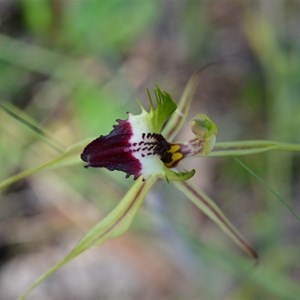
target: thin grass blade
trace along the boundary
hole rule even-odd
[[[8,103],[0,103],[0,108],[9,115],[21,124],[28,128],[28,129],[32,131],[39,137],[48,145],[57,152],[60,153],[64,152],[65,147],[60,143],[53,138],[46,130],[26,114],[16,107],[15,106]]]
[[[300,221],[300,217],[293,209],[277,192],[264,180],[258,175],[250,168],[243,162],[240,159],[236,158],[232,158],[250,174],[255,178],[278,200],[282,203],[293,216],[299,223]]]

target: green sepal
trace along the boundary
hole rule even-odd
[[[234,225],[230,222],[217,205],[217,204],[198,187],[188,182],[174,182],[173,184],[182,192],[186,195],[188,199],[192,202],[205,214],[221,228],[241,249],[257,262],[258,256],[254,249],[243,236]]]
[[[131,225],[138,210],[142,204],[146,194],[156,181],[155,177],[144,182],[141,176],[130,189],[119,203],[115,209],[102,220],[91,228],[72,250],[60,261],[41,276],[17,299],[24,300],[34,288],[56,272],[79,255],[93,246],[100,245],[107,241],[107,240],[118,236],[124,233]]]
[[[249,141],[242,141],[224,142],[220,142],[216,143],[215,147],[213,152],[209,153],[209,156],[236,156],[249,155],[271,151],[277,150],[281,151],[300,152],[300,144],[292,144],[273,141],[263,140],[251,140]]]
[[[51,159],[43,163],[37,165],[31,168],[29,168],[19,173],[7,178],[0,182],[0,190],[4,189],[17,182],[23,179],[33,175],[41,171],[51,169],[82,163],[80,159],[80,153],[82,152],[82,148],[87,144],[90,139],[86,139],[73,145],[67,148],[62,154],[58,155]]]

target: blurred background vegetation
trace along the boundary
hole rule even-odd
[[[50,158],[66,147],[85,138],[108,134],[117,118],[126,119],[126,111],[138,113],[135,97],[147,104],[146,88],[153,88],[155,84],[167,91],[177,100],[194,70],[208,62],[224,61],[204,71],[193,105],[190,118],[198,111],[209,115],[219,127],[218,140],[268,139],[299,144],[300,102],[300,3],[296,0],[217,0],[213,1],[191,0],[1,0],[0,8],[0,181]],[[167,183],[161,183],[152,190],[130,233],[82,255],[37,288],[28,299],[297,299],[300,295],[299,281],[300,277],[300,225],[283,206],[243,169],[230,158],[204,158],[187,162],[183,167],[196,167],[195,183],[203,188],[221,207],[225,213],[258,250],[261,261],[255,268],[222,232]],[[55,170],[46,171],[15,184],[0,194],[0,283],[1,299],[14,299],[35,279],[66,254],[84,232],[112,209],[132,183],[132,179],[126,180],[122,173],[96,169],[85,170],[80,164]],[[244,161],[277,191],[299,213],[300,156],[276,152],[243,157]],[[33,127],[19,121],[20,117],[46,130],[43,136]],[[190,136],[187,125],[179,139],[187,140]],[[11,109],[9,114],[2,105]]]

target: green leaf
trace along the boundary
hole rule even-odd
[[[72,57],[32,44],[18,40],[2,34],[0,34],[0,57],[1,61],[23,68],[27,70],[47,75],[65,84],[70,87],[78,87],[79,84],[99,88],[99,82],[95,83],[86,73],[82,71],[78,65],[78,60],[72,58]]]
[[[195,186],[190,183],[186,182],[174,182],[173,184],[181,191],[199,208],[213,221],[229,236],[231,237],[233,241],[237,243],[237,244],[241,249],[255,260],[258,258],[256,251],[252,247],[246,240],[242,235],[226,217],[220,209],[213,200],[208,197],[205,193]]]
[[[146,194],[156,181],[156,178],[152,178],[147,181],[143,181],[141,176],[126,194],[115,209],[101,221],[91,228],[73,249],[70,253],[36,280],[19,298],[19,300],[26,298],[34,288],[65,265],[70,262],[79,255],[91,247],[96,245],[100,245],[109,239],[116,237],[124,233],[132,223],[135,216],[139,208],[142,204]]]
[[[119,58],[120,54],[134,46],[136,39],[143,37],[144,32],[156,24],[163,11],[161,8],[162,4],[158,1],[141,1],[129,0],[125,1],[115,0],[92,0],[88,1],[67,1],[64,5],[64,17],[60,29],[61,39],[68,44],[68,48],[75,50],[80,50],[84,53],[89,53],[95,55],[105,55],[114,59]]]
[[[41,36],[45,35],[51,28],[53,20],[52,11],[54,15],[54,11],[51,7],[51,2],[44,0],[38,0],[40,1],[32,0],[21,0],[21,4],[23,9],[23,17],[28,28],[30,30],[34,33]]]

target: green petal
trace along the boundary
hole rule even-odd
[[[209,156],[235,156],[248,155],[260,153],[273,150],[287,151],[291,151],[300,152],[300,144],[295,144],[283,143],[274,141],[262,140],[252,140],[248,141],[242,141],[222,142],[217,142],[213,151],[213,152],[209,153]]]
[[[21,180],[37,173],[41,171],[60,167],[64,167],[70,165],[82,163],[80,159],[80,153],[82,152],[82,148],[87,144],[88,139],[75,144],[66,149],[63,153],[49,160],[34,167],[28,169],[17,174],[7,178],[0,182],[0,190],[4,189],[13,184]]]
[[[236,242],[241,249],[255,260],[257,260],[258,257],[256,252],[250,244],[246,240],[242,235],[226,217],[221,210],[212,199],[211,199],[202,191],[197,187],[187,182],[174,182],[173,184],[181,191],[199,208],[225,232],[229,236]]]

